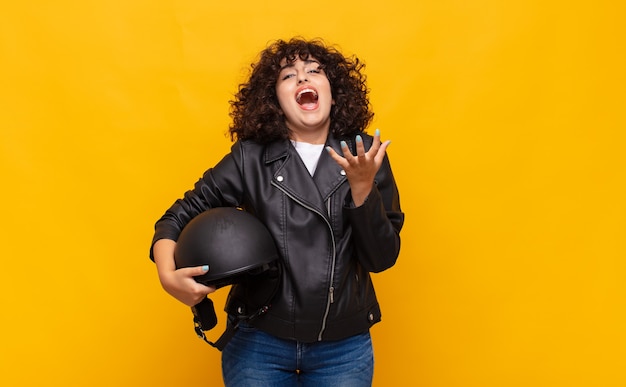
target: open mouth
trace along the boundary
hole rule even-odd
[[[296,102],[303,107],[307,108],[316,107],[318,100],[318,94],[316,90],[309,87],[306,87],[299,90],[296,95]]]

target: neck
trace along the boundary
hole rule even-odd
[[[328,134],[328,130],[323,131],[318,131],[309,133],[305,133],[290,131],[290,139],[297,142],[303,142],[313,144],[325,144]]]

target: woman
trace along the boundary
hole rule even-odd
[[[287,386],[291,385],[340,386],[371,386],[373,371],[373,354],[369,328],[380,320],[381,314],[370,276],[394,265],[400,250],[400,234],[404,219],[394,178],[385,152],[390,142],[381,142],[378,129],[373,137],[364,132],[372,118],[361,62],[356,58],[348,58],[319,40],[307,41],[299,38],[288,41],[278,40],[262,51],[258,62],[253,64],[249,80],[241,85],[231,105],[231,139],[235,141],[229,153],[197,182],[194,188],[173,204],[156,224],[151,255],[155,262],[163,289],[190,307],[196,304],[216,289],[198,283],[192,278],[211,269],[205,266],[176,270],[174,260],[175,241],[185,225],[198,214],[215,207],[241,207],[261,220],[273,236],[284,266],[280,288],[268,312],[248,324],[240,324],[236,334],[223,350],[222,367],[225,386]]]

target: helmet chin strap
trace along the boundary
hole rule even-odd
[[[217,323],[217,318],[212,300],[207,297],[205,297],[202,301],[191,308],[193,314],[194,328],[197,336],[209,344],[221,351],[232,336],[232,333],[227,336],[228,328],[216,343],[209,341],[204,332],[213,328]]]
[[[242,321],[251,321],[265,314],[269,309],[269,305],[265,305],[258,309],[253,315],[247,316],[239,315],[234,323],[228,323],[225,331],[216,342],[209,341],[204,332],[213,328],[217,323],[217,318],[212,300],[205,296],[205,299],[191,308],[193,313],[194,329],[197,336],[212,346],[220,351],[222,351],[226,345],[235,334],[239,324]]]

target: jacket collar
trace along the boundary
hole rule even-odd
[[[305,204],[317,209],[322,213],[326,213],[324,202],[338,187],[346,181],[345,173],[341,167],[330,157],[326,151],[322,151],[315,174],[312,179],[289,139],[271,143],[266,148],[263,162],[267,165],[282,161],[276,165],[272,178],[272,183],[280,188],[297,200],[301,201]],[[329,134],[325,146],[330,146],[341,155],[340,141]]]
[[[289,153],[290,141],[288,140],[278,140],[280,141],[275,141],[267,145],[265,149],[264,160],[265,164],[269,164],[274,162],[280,159],[287,157]]]

